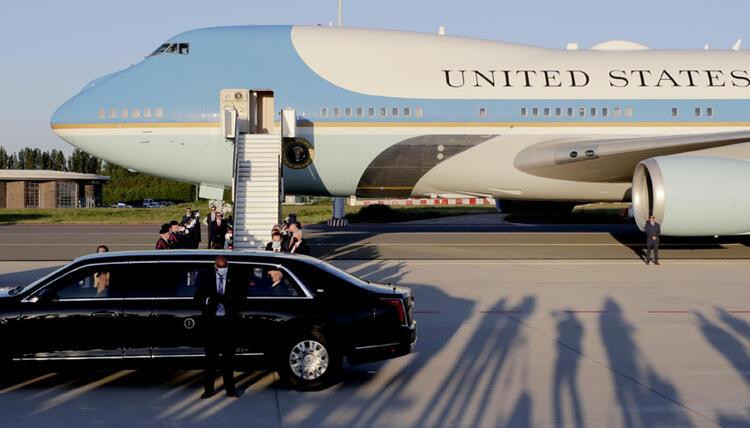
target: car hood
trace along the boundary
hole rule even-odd
[[[17,293],[18,286],[13,285],[11,286],[0,286],[0,299],[5,298],[12,297],[16,295]]]

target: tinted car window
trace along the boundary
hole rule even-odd
[[[305,284],[312,293],[319,294],[322,292],[330,293],[334,293],[338,296],[348,296],[355,297],[360,294],[362,290],[358,286],[354,286],[343,278],[332,274],[325,270],[320,268],[317,264],[313,264],[297,261],[289,266],[297,277]],[[353,277],[359,284],[364,282],[357,278]]]
[[[94,266],[80,269],[64,276],[50,285],[55,297],[60,300],[88,298],[102,298],[121,297],[120,289],[114,285],[119,282],[125,270],[121,266],[113,265],[111,266]]]
[[[213,271],[212,264],[208,263],[145,263],[134,263],[129,266],[131,270],[137,278],[133,278],[125,292],[125,297],[134,298],[167,297],[193,297],[202,281],[210,280]]]
[[[304,295],[296,282],[290,276],[288,272],[275,266],[244,264],[236,266],[238,278],[247,286],[247,297],[298,297]],[[230,263],[230,272],[233,267]]]

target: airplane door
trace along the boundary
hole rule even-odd
[[[258,134],[270,134],[275,133],[275,104],[273,91],[267,90],[256,90],[251,92],[251,121],[254,120],[251,132]]]

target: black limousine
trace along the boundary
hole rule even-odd
[[[193,299],[200,282],[214,279],[214,259],[220,254],[227,259],[230,271],[246,283],[246,298],[233,327],[237,345],[237,360],[240,367],[266,367],[278,370],[282,378],[298,389],[317,389],[333,380],[345,361],[358,363],[398,357],[409,353],[416,340],[416,323],[413,317],[414,295],[409,288],[371,283],[360,279],[322,261],[309,257],[249,251],[173,250],[169,251],[116,252],[84,256],[29,285],[0,289],[0,356],[5,362],[101,360],[123,364],[161,359],[198,364],[205,355],[201,338],[201,308]],[[268,287],[271,275],[278,286]]]

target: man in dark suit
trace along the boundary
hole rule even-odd
[[[289,245],[289,253],[298,254],[309,255],[309,249],[308,245],[304,241],[302,237],[302,233],[300,229],[296,229],[293,233],[291,242]]]
[[[216,206],[212,204],[210,207],[210,211],[206,218],[207,229],[208,239],[208,244],[207,248],[212,249],[213,247],[214,231],[213,227],[214,227],[216,221],[216,217],[217,213]]]
[[[186,208],[185,214],[180,221],[181,225],[182,224],[188,223],[193,217],[192,210],[189,206],[188,208]]]
[[[270,284],[268,284],[263,293],[268,296],[296,296],[296,292],[284,278],[283,272],[277,268],[272,268],[268,270],[267,274],[270,280]]]
[[[212,397],[214,393],[214,381],[220,353],[222,358],[221,365],[227,396],[238,397],[238,393],[235,387],[233,373],[236,347],[233,336],[237,333],[233,331],[241,309],[241,303],[245,297],[241,281],[229,272],[227,260],[222,256],[215,258],[214,274],[208,274],[206,280],[201,282],[194,298],[196,304],[202,309],[202,331],[205,345],[206,361],[206,368],[204,376],[204,392],[202,398]]]
[[[226,239],[226,235],[228,231],[228,224],[224,221],[222,213],[216,213],[216,219],[212,226],[212,244],[214,247],[218,246],[223,249],[225,244]]]
[[[301,224],[295,221],[287,224],[285,230],[287,235],[282,235],[283,242],[282,247],[283,252],[291,252],[292,245],[294,244],[294,233],[297,231],[301,231]]]
[[[647,241],[646,264],[649,265],[652,259],[651,254],[653,249],[653,259],[655,265],[660,265],[658,252],[659,248],[660,226],[655,220],[655,216],[651,215],[648,220],[644,228],[644,231],[647,237]]]
[[[189,233],[187,234],[189,238],[188,240],[189,244],[188,248],[194,249],[198,248],[201,241],[201,235],[200,218],[197,211],[194,213],[191,208],[187,207],[185,213],[180,222],[180,223],[184,225],[189,229]]]

